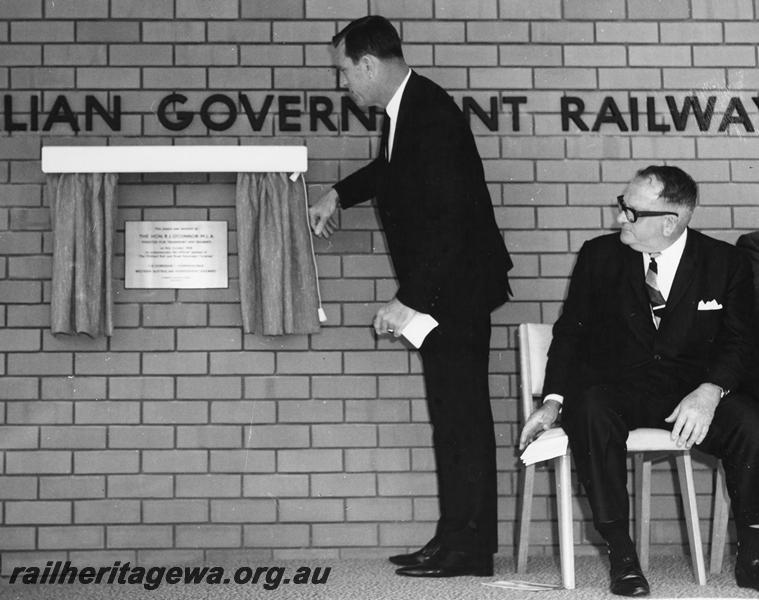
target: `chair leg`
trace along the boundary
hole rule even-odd
[[[696,495],[690,452],[682,452],[676,456],[677,469],[680,482],[681,496],[685,512],[686,522],[694,570],[699,585],[706,585],[706,576],[703,552],[696,500]]]
[[[646,572],[649,567],[650,530],[651,478],[652,464],[651,460],[645,460],[644,453],[634,453],[635,498],[634,502],[635,510],[635,538],[637,551],[642,570]]]
[[[723,465],[720,460],[716,471],[714,495],[714,508],[712,526],[710,549],[710,574],[720,574],[722,569],[727,533],[730,505],[730,501],[727,490]]]
[[[529,543],[530,528],[535,474],[535,463],[527,466],[522,470],[522,487],[521,500],[517,546],[517,554],[516,569],[517,573],[522,573],[526,572]]]
[[[570,455],[565,455],[554,459],[557,503],[560,554],[562,581],[564,589],[575,589],[575,583],[573,525],[571,474]]]

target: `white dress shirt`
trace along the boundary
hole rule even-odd
[[[391,157],[397,120],[401,100],[402,96],[411,74],[411,70],[410,68],[404,79],[388,103],[385,110],[390,118],[390,125],[387,150],[387,158],[389,162]]]

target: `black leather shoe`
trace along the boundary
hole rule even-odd
[[[463,576],[481,576],[485,577],[493,575],[493,554],[473,554],[442,549],[423,563],[415,566],[402,567],[396,570],[396,574],[411,577],[433,577],[437,578]]]
[[[649,585],[641,570],[637,556],[633,555],[629,555],[617,558],[610,557],[611,562],[610,577],[611,581],[610,588],[612,594],[631,597],[638,596],[645,596],[649,595],[650,591]]]
[[[441,546],[437,538],[433,538],[422,548],[412,553],[406,554],[396,555],[389,557],[389,561],[392,563],[402,567],[413,566],[423,564],[439,551]]]
[[[743,559],[740,552],[736,559],[735,574],[737,586],[744,588],[752,588],[759,591],[759,558],[752,559]]]

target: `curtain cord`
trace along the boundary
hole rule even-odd
[[[322,305],[322,301],[320,291],[318,268],[313,241],[313,237],[310,232],[310,222],[308,222],[308,217],[309,207],[307,186],[306,186],[304,174],[300,173],[300,179],[302,183],[304,191],[304,200],[306,207],[306,211],[305,211],[309,236],[310,249],[316,277],[316,287],[318,303],[318,317],[321,324],[327,321],[327,317]]]

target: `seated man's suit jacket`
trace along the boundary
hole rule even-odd
[[[645,287],[645,275],[642,254],[623,244],[617,232],[585,242],[579,253],[562,313],[555,326],[545,377],[544,393],[572,394],[595,384],[668,379],[675,382],[674,388],[686,394],[702,383],[709,382],[733,392],[745,384],[749,371],[757,366],[752,364],[754,337],[752,325],[753,286],[751,268],[744,254],[736,247],[689,229],[686,245],[666,305],[659,329],[654,326]]]
[[[372,162],[335,185],[343,209],[375,197],[399,286],[397,298],[407,306],[443,319],[469,309],[493,309],[508,298],[508,272],[512,264],[496,223],[480,157],[470,129],[462,113],[448,94],[432,81],[412,72],[401,99],[390,163],[385,157],[388,133],[387,125],[383,129],[380,155]]]

